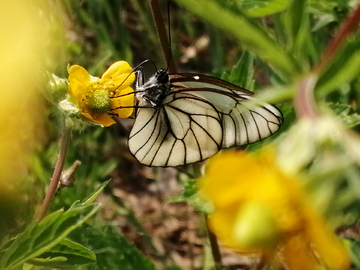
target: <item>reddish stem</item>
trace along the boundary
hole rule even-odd
[[[315,85],[316,85],[317,80],[317,76],[313,73],[309,73],[306,77],[302,78],[300,82],[297,85],[297,93],[294,99],[294,104],[297,115],[299,117],[316,118],[317,114],[317,109],[313,94]]]
[[[48,210],[56,192],[58,187],[58,185],[64,164],[70,136],[71,129],[70,128],[65,126],[62,135],[60,144],[60,148],[58,157],[52,177],[45,197],[43,202],[39,214],[38,212],[37,220],[41,220],[45,217]]]
[[[325,67],[331,60],[337,51],[348,35],[355,31],[360,21],[360,3],[353,12],[347,17],[343,23],[335,36],[330,42],[327,48],[323,54],[318,64],[314,69],[314,71],[318,74],[322,72]]]

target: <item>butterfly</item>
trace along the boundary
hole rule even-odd
[[[283,117],[281,111],[272,105],[261,102],[255,99],[252,92],[223,80],[211,76],[187,73],[169,73],[161,68],[145,82],[141,71],[138,71],[135,94],[136,106],[136,118],[128,139],[128,146],[131,153],[139,162],[148,166],[156,166],[163,167],[184,165],[202,161],[211,157],[223,148],[229,148],[253,143],[272,135],[279,129],[283,122]]]

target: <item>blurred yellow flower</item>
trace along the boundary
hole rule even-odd
[[[30,161],[45,138],[44,122],[46,115],[43,99],[40,91],[45,85],[41,75],[43,69],[51,69],[54,57],[57,56],[56,64],[62,64],[60,57],[62,49],[56,46],[57,42],[62,39],[61,33],[52,31],[53,29],[63,27],[58,17],[62,17],[61,4],[43,0],[35,1],[20,0],[16,1],[8,0],[2,0],[0,11],[0,20],[1,24],[0,31],[0,86],[1,90],[0,107],[0,217],[0,239],[20,224],[32,217],[32,211],[38,195],[42,192],[28,192],[34,189],[33,183],[28,177],[32,169]],[[51,53],[56,50],[58,54]]]
[[[233,151],[223,152],[210,159],[205,170],[205,176],[199,181],[200,193],[214,205],[214,211],[209,217],[209,224],[210,228],[226,246],[233,248],[242,253],[257,253],[274,262],[284,265],[286,269],[313,270],[322,265],[329,269],[343,270],[349,268],[349,259],[345,248],[328,227],[320,216],[308,203],[299,185],[294,177],[285,174],[277,166],[273,152],[269,150],[263,150],[257,154]]]
[[[69,77],[70,96],[76,99],[77,107],[79,108],[82,116],[91,121],[104,126],[107,127],[115,123],[110,114],[112,114],[122,118],[127,118],[133,113],[133,99],[134,101],[133,89],[129,86],[135,81],[135,76],[132,72],[132,69],[126,61],[118,61],[111,65],[107,71],[103,74],[101,78],[91,76],[84,68],[78,65],[72,65],[68,71]]]

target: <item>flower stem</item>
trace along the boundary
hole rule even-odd
[[[217,239],[216,235],[210,230],[208,223],[208,218],[209,217],[205,216],[206,222],[206,227],[211,248],[212,255],[214,260],[215,268],[213,269],[219,270],[223,269],[222,260],[220,250]]]
[[[314,90],[317,80],[318,76],[314,73],[309,73],[307,76],[301,79],[297,86],[297,90],[296,94],[294,98],[294,104],[296,113],[299,118],[304,118],[304,117],[313,119],[317,117],[318,113],[316,103],[314,97]]]
[[[40,210],[37,217],[37,220],[41,220],[45,217],[48,210],[56,192],[57,191],[58,185],[64,164],[70,136],[71,129],[64,124],[64,128],[62,134],[60,145],[60,148],[58,157],[52,177],[45,197]]]

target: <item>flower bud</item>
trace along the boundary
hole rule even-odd
[[[47,76],[48,80],[47,88],[45,89],[44,93],[47,100],[54,104],[55,104],[67,98],[68,94],[68,85],[69,83],[67,79],[58,77],[54,74],[49,74],[51,73],[47,72]]]

